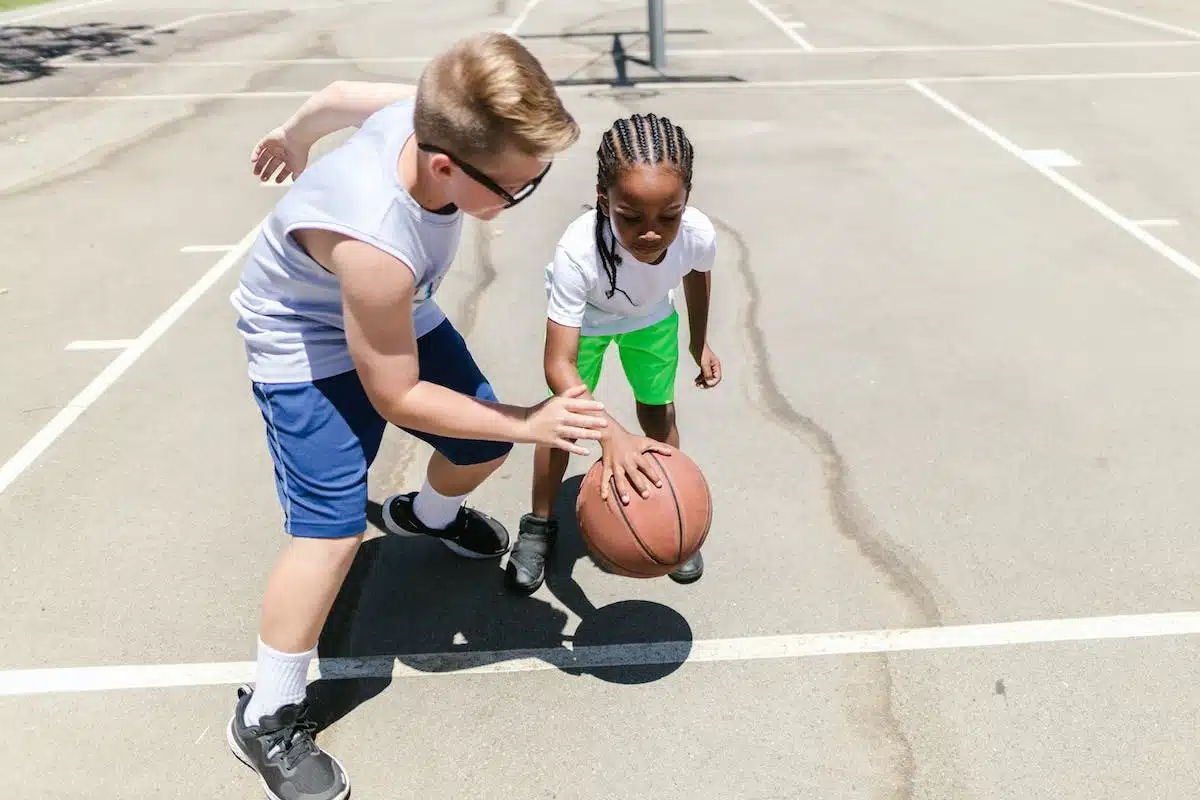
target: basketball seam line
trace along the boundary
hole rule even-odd
[[[684,524],[682,518],[682,511],[679,496],[674,486],[669,474],[658,455],[654,453],[650,453],[651,458],[655,461],[667,485],[671,491],[676,511],[678,537],[678,545],[677,549],[676,564],[682,556],[684,547]]]
[[[615,477],[611,478],[613,492],[612,497],[612,501],[620,513],[621,517],[634,539],[639,545],[648,558],[655,563],[661,566],[670,566],[670,563],[661,560],[656,557],[646,545],[638,534],[636,528],[632,525],[625,512],[623,504],[620,499],[620,495],[616,488]]]

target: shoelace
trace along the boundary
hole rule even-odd
[[[316,746],[312,735],[317,729],[317,723],[302,715],[292,723],[271,736],[269,752],[273,753],[278,752],[283,763],[288,769],[292,769],[306,757],[316,752]]]

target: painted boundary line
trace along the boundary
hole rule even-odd
[[[1032,168],[1162,257],[1194,277],[1200,279],[1200,266],[1091,194],[1043,163],[1029,157],[1025,151],[999,133],[918,81],[910,81],[909,85],[934,103]]]
[[[1181,612],[888,630],[737,638],[648,644],[628,644],[588,647],[440,653],[315,661],[310,668],[308,679],[407,678],[470,675],[492,675],[561,669],[581,670],[666,664],[736,662],[887,653],[1195,635],[1200,633],[1200,612]],[[241,662],[65,668],[0,671],[0,696],[225,685],[252,682],[257,663]]]
[[[1151,18],[1080,0],[1049,0],[1055,3],[1084,10],[1137,24],[1149,28],[1200,39],[1200,32],[1183,27],[1159,21]]]
[[[72,399],[19,450],[0,467],[0,495],[31,465],[109,388],[164,334],[250,249],[261,223],[256,225],[228,252],[163,312],[125,349]]]
[[[519,38],[518,32],[542,0],[528,0],[517,16],[504,31],[506,34]]]
[[[753,8],[805,51],[812,51],[816,49],[806,39],[796,32],[796,28],[781,18],[760,0],[747,0]]]
[[[723,49],[667,49],[667,57],[684,58],[782,57],[813,57],[847,55],[1010,52],[1105,49],[1155,49],[1192,48],[1200,46],[1200,39],[1190,39],[1082,42],[1017,43],[982,45],[904,45],[871,47],[841,46],[809,50],[798,47],[777,48]],[[111,70],[161,68],[184,69],[294,66],[351,65],[355,64],[422,65],[431,60],[424,56],[340,56],[285,59],[234,60],[114,61],[54,61],[56,67],[74,69]],[[592,60],[594,56],[558,54],[541,58],[542,63],[571,62]],[[649,58],[647,51],[629,50],[629,56]]]
[[[657,82],[647,81],[636,84],[630,91],[655,91],[776,90],[818,88],[889,87],[908,86],[914,83],[929,84],[950,84],[1125,80],[1158,80],[1195,78],[1200,77],[1200,71],[1151,71],[1147,72],[1013,74],[984,76],[979,75],[788,80],[771,81]],[[0,97],[0,104],[22,104],[88,102],[129,102],[294,99],[311,97],[317,89],[267,91],[167,93],[158,94],[23,96]],[[558,86],[559,93],[568,94],[624,90],[603,83],[592,86]]]
[[[11,25],[16,25],[46,17],[102,5],[110,4],[113,0],[89,0],[85,2],[69,5],[60,5],[48,7],[38,11],[9,19],[0,17],[0,28]]]

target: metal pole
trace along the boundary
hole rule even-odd
[[[665,29],[664,14],[664,0],[648,0],[649,7],[648,22],[650,50],[650,66],[661,71],[666,65]]]

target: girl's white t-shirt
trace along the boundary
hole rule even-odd
[[[545,268],[545,282],[548,299],[548,318],[562,325],[581,328],[581,335],[614,335],[644,328],[668,317],[674,309],[674,291],[684,276],[691,271],[709,271],[715,262],[716,248],[715,228],[709,218],[695,207],[687,206],[682,216],[679,233],[660,264],[647,264],[639,261],[618,243],[616,247],[622,262],[616,266],[617,291],[607,297],[611,285],[595,241],[595,209],[586,212],[569,225],[556,247],[554,260]],[[605,242],[611,241],[611,232],[605,232]]]

